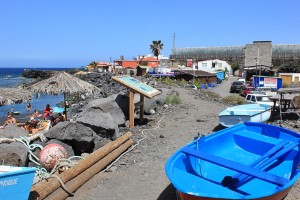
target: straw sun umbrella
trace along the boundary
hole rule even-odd
[[[0,88],[0,106],[14,104],[22,103],[23,102],[27,102],[31,100],[32,98],[32,93],[28,91],[16,88]]]
[[[100,91],[100,89],[93,85],[75,77],[65,72],[57,72],[56,74],[49,78],[40,81],[27,87],[27,89],[36,94],[40,93],[49,94],[53,95],[64,94],[64,109],[66,114],[66,118],[67,118],[66,105],[66,101],[65,101],[67,93],[68,94],[78,94],[89,93],[93,94],[101,92]]]

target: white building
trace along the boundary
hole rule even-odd
[[[193,63],[193,69],[196,70],[200,70],[212,73],[218,71],[223,70],[221,71],[225,71],[226,67],[227,68],[228,74],[232,75],[232,70],[231,66],[225,61],[216,59],[214,60],[210,60],[200,61],[196,63]]]

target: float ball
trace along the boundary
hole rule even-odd
[[[49,144],[45,146],[39,154],[40,164],[49,171],[53,169],[56,164],[58,160],[67,158],[67,152],[65,148],[62,145],[54,143],[53,144]]]

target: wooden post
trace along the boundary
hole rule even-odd
[[[134,90],[130,89],[129,106],[129,124],[130,122],[129,128],[133,128],[134,126]]]
[[[140,123],[144,122],[143,121],[144,109],[144,95],[140,94],[140,103],[141,101],[140,108]]]

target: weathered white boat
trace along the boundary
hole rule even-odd
[[[229,127],[246,122],[264,122],[268,120],[270,118],[271,114],[271,107],[270,105],[258,104],[244,104],[242,105],[241,105],[230,107],[226,109],[219,114],[219,118],[220,124],[226,127]]]
[[[36,168],[28,167],[22,167],[8,166],[0,165],[0,199],[11,200],[24,199],[28,199],[30,191],[33,181],[35,174]]]

